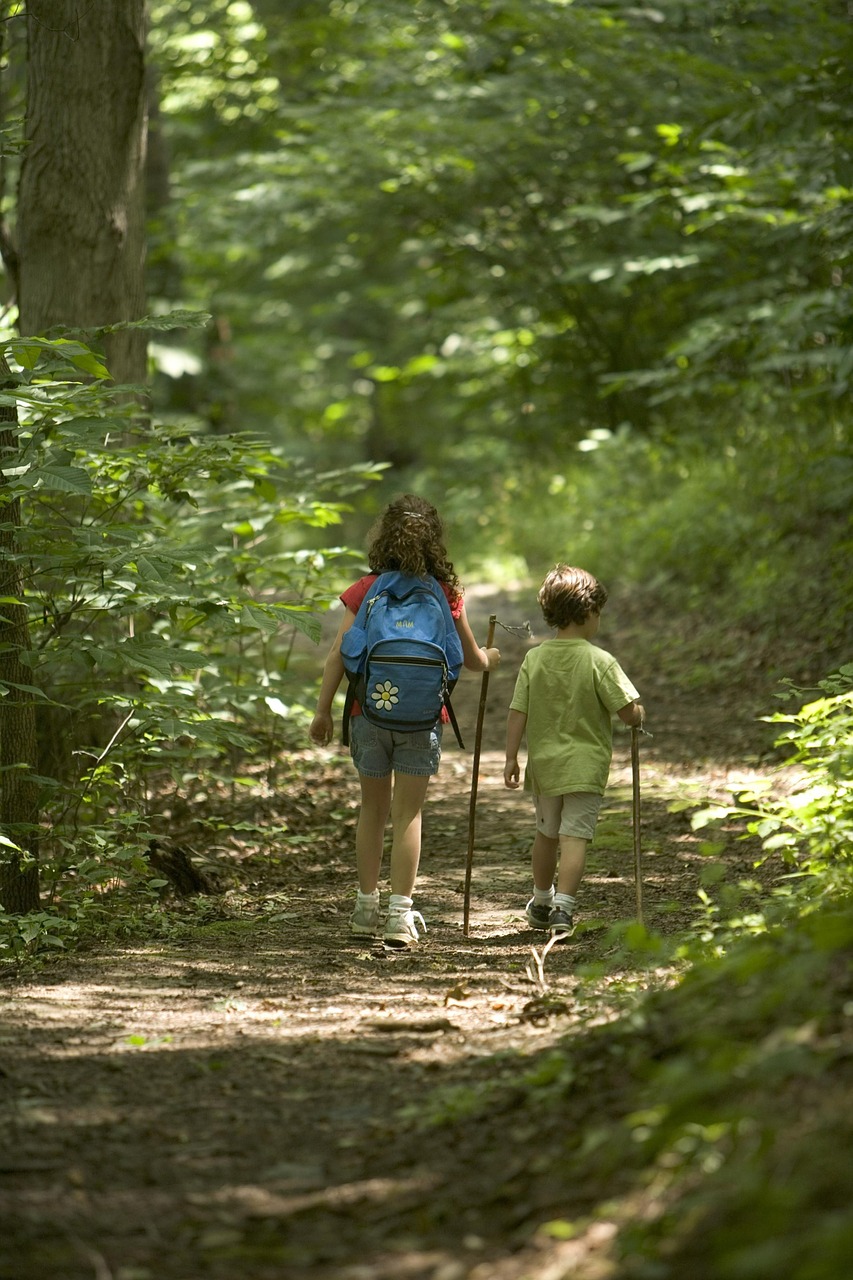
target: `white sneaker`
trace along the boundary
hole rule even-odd
[[[384,942],[387,947],[402,948],[418,945],[419,940],[418,930],[415,921],[419,921],[425,934],[426,930],[425,922],[420,912],[410,908],[399,908],[389,912],[384,931]]]
[[[353,936],[360,937],[374,937],[380,930],[380,911],[378,897],[376,900],[361,904],[357,904],[350,921],[350,931]]]

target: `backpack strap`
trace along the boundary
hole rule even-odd
[[[450,700],[449,692],[445,695],[444,704],[447,710],[450,723],[454,731],[460,749],[465,750],[464,744],[460,732],[455,712]]]
[[[355,700],[355,681],[349,678],[346,692],[342,718],[342,745],[346,747],[350,746],[349,727],[353,704]]]

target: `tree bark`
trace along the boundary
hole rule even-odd
[[[30,0],[27,9],[28,68],[24,158],[17,196],[19,329],[23,335],[47,334],[59,328],[76,332],[140,318],[144,313],[146,89],[145,80],[145,0]],[[15,450],[14,409],[0,406],[0,596],[22,602],[0,604],[0,679],[8,688],[0,704],[0,825],[21,852],[0,844],[0,903],[9,911],[24,913],[39,908],[37,743],[36,706],[32,695],[14,686],[34,684],[33,672],[27,662],[30,639],[22,569],[16,559],[21,513],[18,500],[10,496],[3,479],[3,459]],[[144,332],[128,331],[105,336],[105,359],[117,383],[145,383],[146,343]],[[0,383],[11,378],[7,364],[0,357]]]
[[[0,904],[7,912],[24,914],[39,908],[38,835],[38,786],[34,779],[38,756],[35,706],[32,694],[13,686],[33,683],[33,671],[21,660],[30,648],[27,606],[23,603],[24,586],[20,565],[15,556],[21,519],[19,499],[10,498],[2,469],[4,461],[17,448],[14,433],[8,424],[16,421],[15,409],[0,404],[0,600],[0,682],[6,693],[0,700],[0,826],[3,834],[17,845],[21,852],[0,845]],[[0,386],[10,382],[10,369],[0,353]],[[19,604],[8,603],[10,599],[19,600]]]
[[[28,61],[26,141],[18,198],[20,277],[20,332],[41,335],[58,325],[77,331],[139,318],[144,314],[145,197],[144,180],[147,117],[145,73],[145,0],[30,0],[28,7]],[[146,374],[146,339],[142,332],[128,331],[106,336],[105,355],[112,377],[119,383],[144,383]]]

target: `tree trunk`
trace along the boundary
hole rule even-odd
[[[140,318],[144,313],[144,180],[146,117],[144,37],[146,0],[30,0],[27,9],[28,66],[24,158],[17,197],[19,326],[23,335],[45,334],[58,327],[76,332]],[[26,604],[0,604],[0,678],[9,688],[0,705],[0,819],[4,833],[22,852],[0,845],[0,902],[7,910],[24,913],[38,908],[38,809],[36,708],[32,695],[14,686],[34,684],[33,673],[26,661],[30,646]],[[14,410],[0,406],[0,597],[24,601],[23,573],[15,560],[21,516],[18,500],[10,498],[2,479],[3,454],[14,451]],[[119,383],[144,383],[146,375],[146,341],[143,332],[129,331],[106,336],[105,355],[112,377]],[[11,375],[0,358],[0,383]]]
[[[9,913],[23,913],[39,909],[38,841],[38,785],[33,779],[37,766],[37,744],[34,696],[13,686],[33,683],[33,673],[21,660],[30,647],[27,605],[8,602],[13,600],[23,601],[23,584],[20,564],[15,560],[21,516],[18,498],[9,500],[2,470],[3,458],[17,449],[14,433],[6,424],[16,421],[15,409],[0,404],[0,600],[0,683],[7,691],[0,701],[0,827],[4,836],[13,841],[22,852],[0,845],[0,904]],[[10,372],[4,357],[0,354],[0,386],[10,382]]]
[[[58,324],[76,331],[138,318],[144,314],[144,259],[145,237],[144,172],[147,122],[144,45],[146,0],[30,0],[28,7],[28,65],[26,139],[18,199],[20,278],[20,330],[25,335],[43,334]],[[112,376],[118,383],[144,383],[146,374],[146,342],[143,332],[129,331],[106,336],[105,355]]]

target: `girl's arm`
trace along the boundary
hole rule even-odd
[[[468,620],[464,602],[459,617],[455,619],[456,629],[462,644],[465,668],[476,671],[483,671],[494,670],[500,663],[500,650],[495,647],[486,648],[481,646],[476,642]]]
[[[319,745],[327,745],[333,737],[334,725],[331,710],[334,698],[344,675],[344,666],[340,651],[342,637],[355,621],[355,613],[347,609],[324,663],[322,680],[315,715],[309,729],[309,735],[312,741]]]

